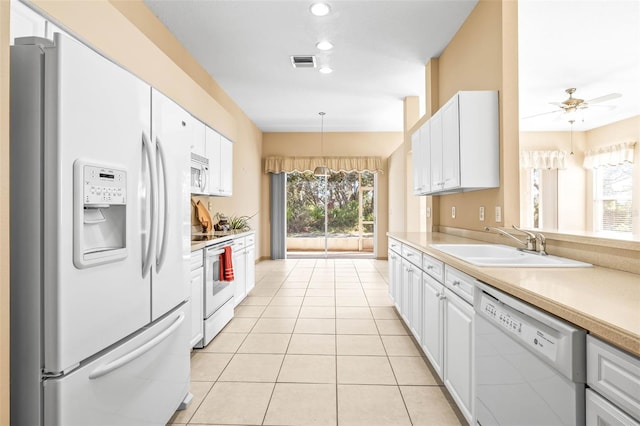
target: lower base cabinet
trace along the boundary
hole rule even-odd
[[[422,318],[423,322],[422,329],[422,337],[421,346],[425,354],[431,363],[433,368],[441,379],[443,378],[442,360],[443,358],[443,307],[444,289],[443,285],[425,273],[423,280],[423,300],[422,307],[423,313]]]
[[[469,424],[473,424],[475,403],[473,357],[473,326],[475,310],[468,300],[472,300],[473,278],[423,253],[422,269],[418,266],[414,248],[405,249],[405,245],[401,245],[401,255],[389,249],[389,292],[402,318],[413,334],[434,369],[443,382]],[[412,258],[405,258],[405,252],[414,251]]]
[[[234,306],[236,306],[245,298],[247,293],[246,286],[246,258],[244,248],[238,250],[233,252],[233,260],[234,278]]]
[[[454,293],[444,288],[444,325],[443,329],[444,339],[444,383],[466,419],[471,423],[473,416],[473,406],[474,402],[473,381],[474,376],[473,363],[473,320],[475,312],[473,307]]]
[[[191,258],[190,288],[191,294],[190,300],[191,312],[191,324],[190,347],[194,347],[203,338],[203,293],[204,279],[203,256],[203,250],[198,250],[192,253]]]

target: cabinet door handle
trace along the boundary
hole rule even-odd
[[[431,270],[435,268],[431,265],[428,265],[427,268],[429,270]]]
[[[462,283],[458,280],[456,280],[452,282],[453,287],[454,286],[457,286],[461,284]]]

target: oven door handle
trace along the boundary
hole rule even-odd
[[[211,253],[210,254],[208,251],[207,256],[212,256],[219,255],[224,253],[224,250],[218,250],[218,251]]]

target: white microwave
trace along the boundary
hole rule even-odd
[[[194,153],[191,153],[191,166],[190,171],[191,193],[196,194],[209,194],[209,159]]]

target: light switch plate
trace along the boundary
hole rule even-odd
[[[431,207],[427,207],[426,210],[426,216],[427,218],[431,218]]]
[[[485,207],[483,206],[482,205],[479,209],[479,219],[480,221],[484,221],[485,219]]]
[[[502,222],[502,215],[501,208],[500,206],[496,206],[495,209],[495,222]]]
[[[451,208],[451,217],[454,218],[456,217],[456,208],[455,206]]]

